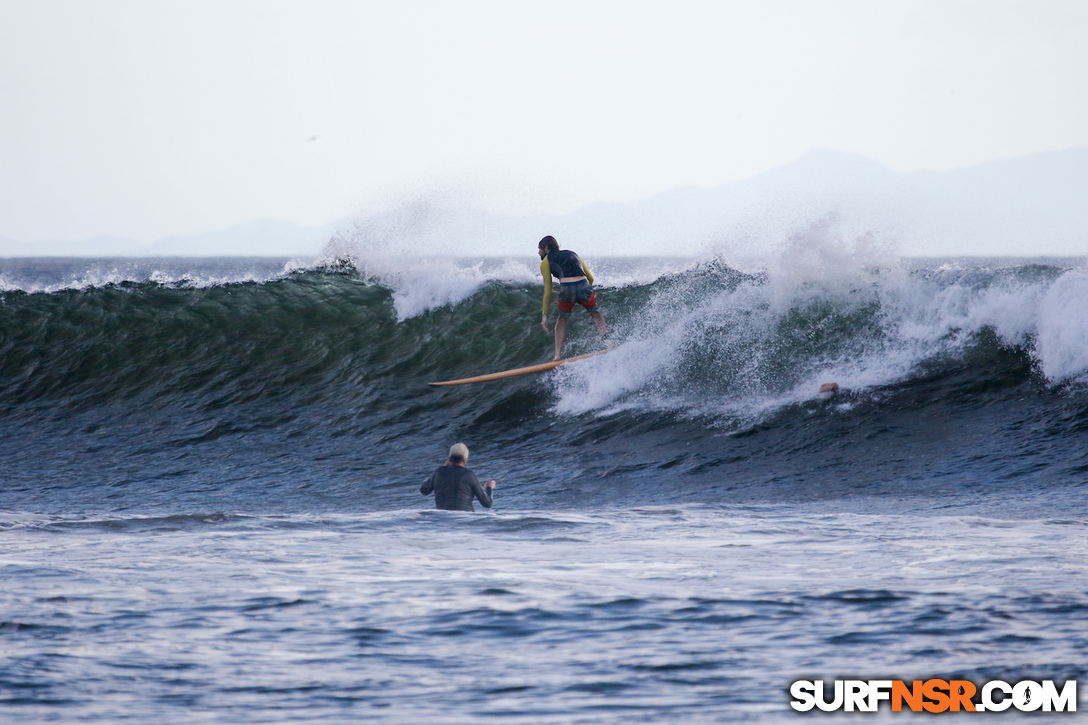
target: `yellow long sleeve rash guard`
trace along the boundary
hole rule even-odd
[[[550,264],[546,255],[541,262],[540,268],[544,281],[544,288],[542,308],[542,315],[547,316],[550,305],[552,294],[552,275],[550,269]],[[579,257],[582,270],[591,286],[593,283],[593,277],[585,261]]]

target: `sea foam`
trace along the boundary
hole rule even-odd
[[[839,239],[826,219],[789,239],[764,265],[763,271],[734,283],[709,284],[706,270],[684,276],[676,285],[662,288],[633,325],[619,331],[622,345],[608,356],[561,369],[557,413],[611,413],[631,408],[752,421],[787,405],[813,399],[824,382],[836,382],[845,390],[861,391],[904,383],[939,361],[962,358],[983,332],[991,331],[1004,346],[1023,349],[1033,356],[1047,385],[1088,379],[1088,275],[1083,270],[1008,261],[958,260],[936,265],[901,259],[869,234],[849,242]]]

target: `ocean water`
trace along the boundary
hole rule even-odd
[[[344,256],[313,263],[265,259],[0,259],[0,722],[767,723],[803,720],[918,720],[909,713],[805,715],[790,708],[789,684],[799,679],[1087,680],[1088,670],[1088,266],[1085,259],[903,260],[860,243],[848,248],[809,236],[751,268],[711,259],[591,259],[614,351],[543,374],[442,389],[427,384],[550,360],[551,340],[539,327],[540,283],[535,259],[442,260]],[[492,511],[438,512],[418,488],[457,440],[471,447],[470,468],[500,482]],[[579,309],[570,324],[568,355],[605,346]],[[1002,719],[1067,722],[1077,715],[1008,713]],[[840,384],[834,397],[817,392],[826,381]]]

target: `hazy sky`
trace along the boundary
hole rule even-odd
[[[384,196],[414,188],[456,188],[517,210],[561,210],[594,200],[630,200],[682,185],[706,186],[743,179],[791,161],[814,147],[859,153],[899,170],[959,168],[982,161],[1088,145],[1088,1],[820,0],[605,2],[278,0],[0,0],[0,235],[22,240],[79,239],[105,234],[142,240],[214,230],[265,217],[313,226],[359,212]]]

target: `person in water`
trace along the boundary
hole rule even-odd
[[[468,448],[462,443],[456,443],[449,449],[449,456],[443,465],[436,469],[421,487],[420,492],[424,495],[429,495],[433,492],[435,496],[436,508],[445,510],[474,511],[473,502],[474,496],[485,508],[491,508],[493,501],[493,490],[497,484],[495,480],[489,478],[482,486],[473,472],[466,467],[469,454]]]
[[[586,263],[572,250],[560,250],[556,239],[550,235],[542,238],[538,244],[538,253],[542,261],[540,268],[544,281],[544,289],[541,324],[545,332],[549,332],[548,323],[548,314],[552,293],[552,275],[559,280],[559,291],[557,296],[558,316],[554,329],[555,349],[553,360],[561,360],[567,324],[576,303],[585,308],[602,336],[607,335],[608,329],[602,314],[596,309],[596,295],[592,285],[593,277]]]

